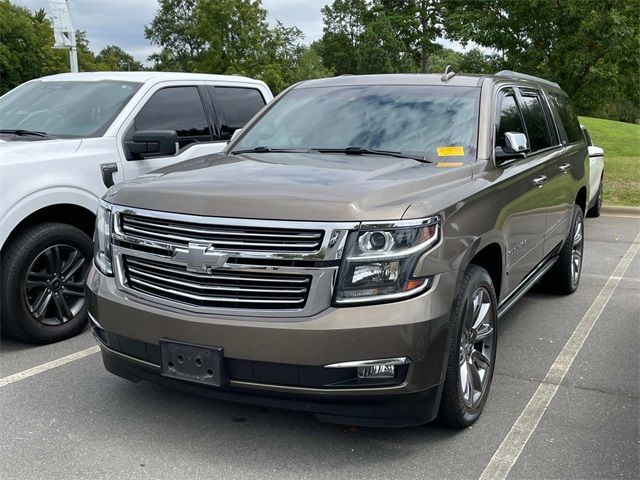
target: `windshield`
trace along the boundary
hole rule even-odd
[[[116,116],[140,87],[141,83],[111,81],[37,81],[15,89],[0,98],[0,129],[14,129],[38,131],[59,137],[93,137],[102,135]]]
[[[275,103],[259,121],[242,136],[232,150],[252,149],[256,147],[306,149],[361,147],[369,149],[424,154],[427,158],[454,157],[458,160],[470,160],[476,158],[477,120],[479,105],[479,88],[426,86],[388,85],[372,86],[322,87],[300,88],[292,90]]]

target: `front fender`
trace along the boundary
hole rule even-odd
[[[9,206],[0,219],[0,248],[3,248],[5,242],[11,233],[22,221],[35,212],[46,207],[64,204],[69,204],[82,207],[95,214],[98,205],[99,197],[92,192],[77,187],[67,186],[46,188],[32,193],[22,198]]]

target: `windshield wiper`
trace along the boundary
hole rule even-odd
[[[312,148],[311,151],[316,151],[322,153],[343,153],[349,155],[361,155],[365,154],[372,155],[381,155],[402,158],[412,159],[424,163],[434,163],[425,155],[414,154],[397,151],[380,150],[376,149],[370,149],[362,147],[357,147],[351,146],[344,148]]]
[[[264,146],[257,146],[257,147],[245,149],[231,151],[231,154],[256,153],[285,153],[289,152],[300,153],[308,153],[310,149],[304,148],[275,148]]]
[[[27,130],[21,129],[0,129],[0,134],[12,134],[20,136],[26,136],[49,137],[53,137],[45,132]]]

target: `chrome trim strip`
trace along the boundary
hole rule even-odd
[[[530,290],[533,286],[556,262],[558,257],[556,255],[545,260],[522,281],[498,306],[498,318],[500,318],[523,296]]]
[[[296,238],[303,239],[317,239],[321,237],[322,233],[312,234],[294,234],[288,235],[275,233],[273,234],[252,232],[240,231],[207,230],[189,227],[178,226],[174,224],[168,224],[156,223],[150,218],[143,221],[139,220],[132,216],[125,220],[125,223],[132,223],[143,226],[151,226],[159,228],[164,228],[170,230],[174,230],[186,232],[207,234],[214,235],[218,235],[260,237],[285,238],[286,239]]]
[[[220,227],[228,226],[249,228],[254,227],[275,230],[282,229],[320,231],[324,231],[324,235],[321,243],[316,251],[307,251],[275,252],[245,249],[238,249],[238,244],[233,248],[215,248],[221,253],[227,254],[231,257],[270,259],[303,260],[336,260],[341,258],[348,232],[359,228],[361,222],[330,222],[294,221],[244,219],[225,217],[214,217],[172,213],[127,207],[109,204],[114,214],[113,237],[116,240],[158,249],[172,251],[178,248],[185,248],[185,245],[177,245],[167,241],[142,239],[126,234],[121,223],[121,215],[148,217],[154,219],[215,226]],[[203,243],[215,243],[207,240]]]
[[[372,221],[362,222],[360,226],[360,230],[381,229],[386,229],[410,227],[425,226],[440,223],[441,219],[439,215],[435,215],[433,216],[415,219],[380,221]]]
[[[255,288],[232,285],[227,286],[202,284],[193,283],[168,277],[164,278],[156,275],[129,267],[129,271],[148,278],[162,282],[183,286],[190,288],[196,288],[210,291],[245,292],[260,293],[291,294],[300,293],[304,294],[307,290],[307,288],[300,288],[296,289],[275,287],[270,289],[268,288]]]
[[[131,282],[137,284],[156,290],[169,293],[176,296],[202,301],[206,301],[228,303],[245,303],[250,304],[254,303],[261,304],[297,304],[302,303],[306,300],[303,298],[277,299],[262,299],[236,298],[213,296],[205,296],[193,294],[176,290],[163,286],[152,284],[136,278],[130,278]],[[180,303],[176,300],[173,300],[174,303]]]
[[[226,240],[218,241],[207,239],[201,239],[164,233],[154,232],[125,225],[121,228],[124,230],[125,235],[131,231],[146,235],[187,242],[209,243],[212,244],[217,243],[225,245],[240,246],[244,245],[252,247],[283,247],[283,252],[287,253],[285,249],[288,248],[302,248],[319,246],[321,242],[291,243],[282,244],[276,243],[247,242]],[[138,236],[137,238],[134,233],[133,237],[144,241],[148,239]],[[176,246],[182,246],[179,244],[172,244]],[[222,248],[217,248],[215,249],[219,250]],[[291,253],[295,253],[295,251],[291,251]]]
[[[201,274],[184,270],[179,270],[168,267],[149,264],[145,264],[134,257],[129,256],[127,262],[141,267],[168,272],[195,278],[214,280],[220,280],[243,281],[254,283],[258,283],[262,282],[269,283],[290,283],[309,284],[309,280],[294,277],[282,278],[285,275],[280,275],[267,278],[251,277],[240,275],[235,275],[230,270],[223,275],[211,274]],[[247,267],[251,267],[257,270],[260,269],[260,266],[252,266],[242,265],[242,268]],[[242,272],[246,272],[246,269],[242,270],[239,268]]]
[[[350,368],[370,366],[383,365],[390,365],[394,366],[399,365],[403,365],[411,363],[411,359],[408,357],[395,357],[395,358],[354,361],[343,362],[326,365],[325,364],[324,368]]]
[[[97,320],[93,317],[91,313],[87,311],[88,317],[91,323],[95,326],[103,330],[105,330],[104,329]]]

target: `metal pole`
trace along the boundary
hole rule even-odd
[[[70,63],[70,69],[71,73],[78,73],[78,61],[77,54],[76,39],[75,30],[72,26],[72,31],[68,32],[69,37],[71,44],[69,51]],[[69,4],[69,0],[66,0],[67,6],[68,11],[70,12]]]

